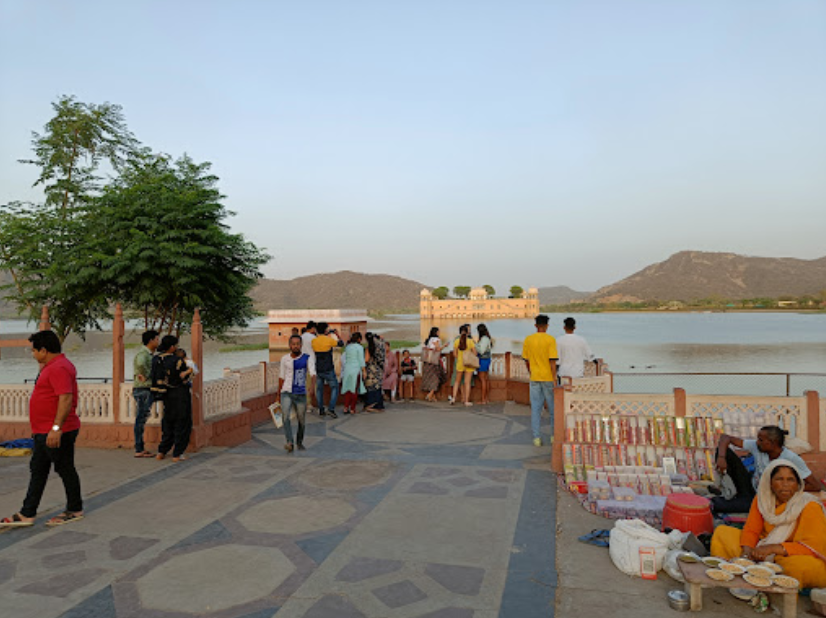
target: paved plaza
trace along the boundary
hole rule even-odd
[[[456,408],[438,404],[411,403],[391,405],[386,412],[326,421],[310,414],[304,452],[285,453],[283,433],[268,425],[257,428],[252,441],[233,449],[208,449],[179,464],[132,458],[129,452],[83,449],[77,454],[86,500],[86,519],[53,530],[42,525],[48,514],[60,510],[64,499],[59,478],[52,475],[37,526],[0,532],[0,605],[3,616],[22,618],[164,618],[202,616],[221,618],[486,618],[544,618],[553,615],[556,581],[554,550],[557,484],[550,470],[550,447],[532,447],[528,407],[509,404]],[[18,510],[28,481],[27,458],[0,458],[0,512],[7,516]]]

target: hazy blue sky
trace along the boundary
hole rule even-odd
[[[265,274],[278,279],[340,269],[397,274],[433,285],[567,285],[580,290],[597,289],[684,248],[804,259],[826,256],[826,3],[821,0],[589,0],[241,1],[143,1],[121,2],[0,0],[0,201],[36,199],[35,170],[14,162],[30,153],[30,130],[42,128],[58,95],[73,94],[85,102],[122,104],[131,131],[154,150],[211,161],[234,216],[231,226],[275,255]]]

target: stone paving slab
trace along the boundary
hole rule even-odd
[[[180,464],[132,458],[130,452],[79,450],[87,511],[85,519],[62,528],[46,529],[41,522],[63,504],[62,487],[57,477],[51,478],[38,527],[0,531],[0,613],[18,618],[176,618],[199,616],[214,618],[347,618],[530,618],[554,611],[546,582],[556,582],[553,548],[556,496],[554,478],[549,471],[550,448],[534,449],[525,433],[524,411],[502,405],[459,409],[441,405],[389,405],[387,413],[325,420],[309,415],[305,452],[285,453],[283,433],[268,424],[256,429],[252,441],[232,449],[209,449]],[[0,508],[9,515],[20,508],[28,473],[23,461],[0,461]]]

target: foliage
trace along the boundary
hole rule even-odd
[[[444,300],[449,294],[449,290],[446,286],[441,286],[436,288],[432,291],[432,295],[436,298],[440,300]]]
[[[231,352],[246,351],[269,350],[269,342],[262,342],[260,343],[243,343],[219,348],[219,352],[224,353]]]
[[[244,326],[255,314],[248,293],[262,275],[258,269],[270,258],[241,235],[229,233],[223,221],[230,213],[222,205],[216,176],[209,174],[210,163],[197,164],[185,156],[173,162],[166,156],[146,155],[129,164],[118,179],[109,185],[95,202],[94,217],[87,229],[86,243],[95,266],[84,270],[90,285],[97,281],[111,298],[120,300],[126,308],[142,311],[146,328],[178,333],[190,325],[195,307],[199,306],[205,335],[217,337],[234,327]]]
[[[102,162],[107,162],[116,172],[138,149],[138,142],[127,128],[120,106],[106,103],[100,105],[80,103],[73,97],[63,95],[52,106],[56,115],[45,125],[44,134],[32,132],[32,144],[35,159],[20,159],[21,163],[34,165],[40,168],[40,175],[34,186],[43,185],[46,196],[45,207],[58,207],[64,217],[69,209],[82,203],[99,188],[97,170]]]
[[[511,297],[516,298],[521,298],[524,292],[523,288],[517,285],[515,285],[510,288],[510,293]]]
[[[418,341],[404,340],[390,340],[389,342],[392,350],[403,349],[414,348],[422,343]]]
[[[43,133],[33,133],[34,158],[20,161],[41,168],[35,185],[43,185],[45,201],[41,206],[16,202],[0,207],[0,268],[10,271],[12,282],[0,288],[12,292],[7,299],[34,320],[39,318],[41,305],[48,305],[53,330],[64,340],[72,331],[83,337],[89,328],[99,328],[113,303],[122,302],[126,309],[140,309],[149,327],[176,333],[190,324],[195,307],[201,307],[205,335],[220,336],[232,327],[244,325],[254,314],[247,294],[260,276],[258,269],[269,257],[239,235],[230,234],[224,220],[229,214],[222,205],[216,177],[208,174],[209,163],[197,164],[185,157],[173,163],[168,158],[150,154],[127,129],[120,106],[85,104],[65,95],[52,105],[56,114],[46,125]],[[104,185],[97,171],[104,165],[117,176]]]
[[[457,286],[453,288],[453,294],[458,298],[467,298],[472,288],[469,286]]]
[[[488,284],[482,286],[486,291],[489,297],[491,297],[495,296],[495,291],[494,287]]]

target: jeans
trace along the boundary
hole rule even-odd
[[[133,390],[133,394],[136,404],[136,409],[134,430],[135,448],[135,453],[141,453],[145,451],[145,446],[143,437],[145,425],[149,417],[154,400],[152,392],[149,388],[142,388]]]
[[[316,379],[316,395],[318,407],[320,412],[324,410],[324,387],[325,383],[330,386],[331,394],[329,408],[330,411],[335,412],[339,389],[338,381],[334,370],[329,372],[319,373]]]
[[[307,405],[307,395],[281,392],[282,414],[286,443],[293,444],[293,436],[290,418],[292,409],[295,410],[298,423],[297,437],[296,441],[298,445],[302,446],[305,428],[305,420]]]
[[[46,444],[47,434],[33,434],[34,445],[30,463],[30,480],[28,490],[20,514],[25,517],[35,517],[45,489],[50,471],[53,463],[55,472],[60,476],[63,483],[67,499],[66,512],[79,512],[83,510],[81,494],[80,480],[74,465],[74,446],[79,430],[62,433],[59,448],[49,448]]]
[[[551,381],[530,381],[530,388],[531,416],[531,426],[534,439],[541,437],[540,429],[543,404],[547,403],[551,421],[551,425],[553,428],[554,410],[554,383]]]
[[[165,455],[174,446],[173,457],[180,457],[186,450],[191,436],[192,426],[190,395],[189,389],[183,386],[168,389],[164,397],[164,412],[162,420],[162,438],[158,448],[158,452]]]

